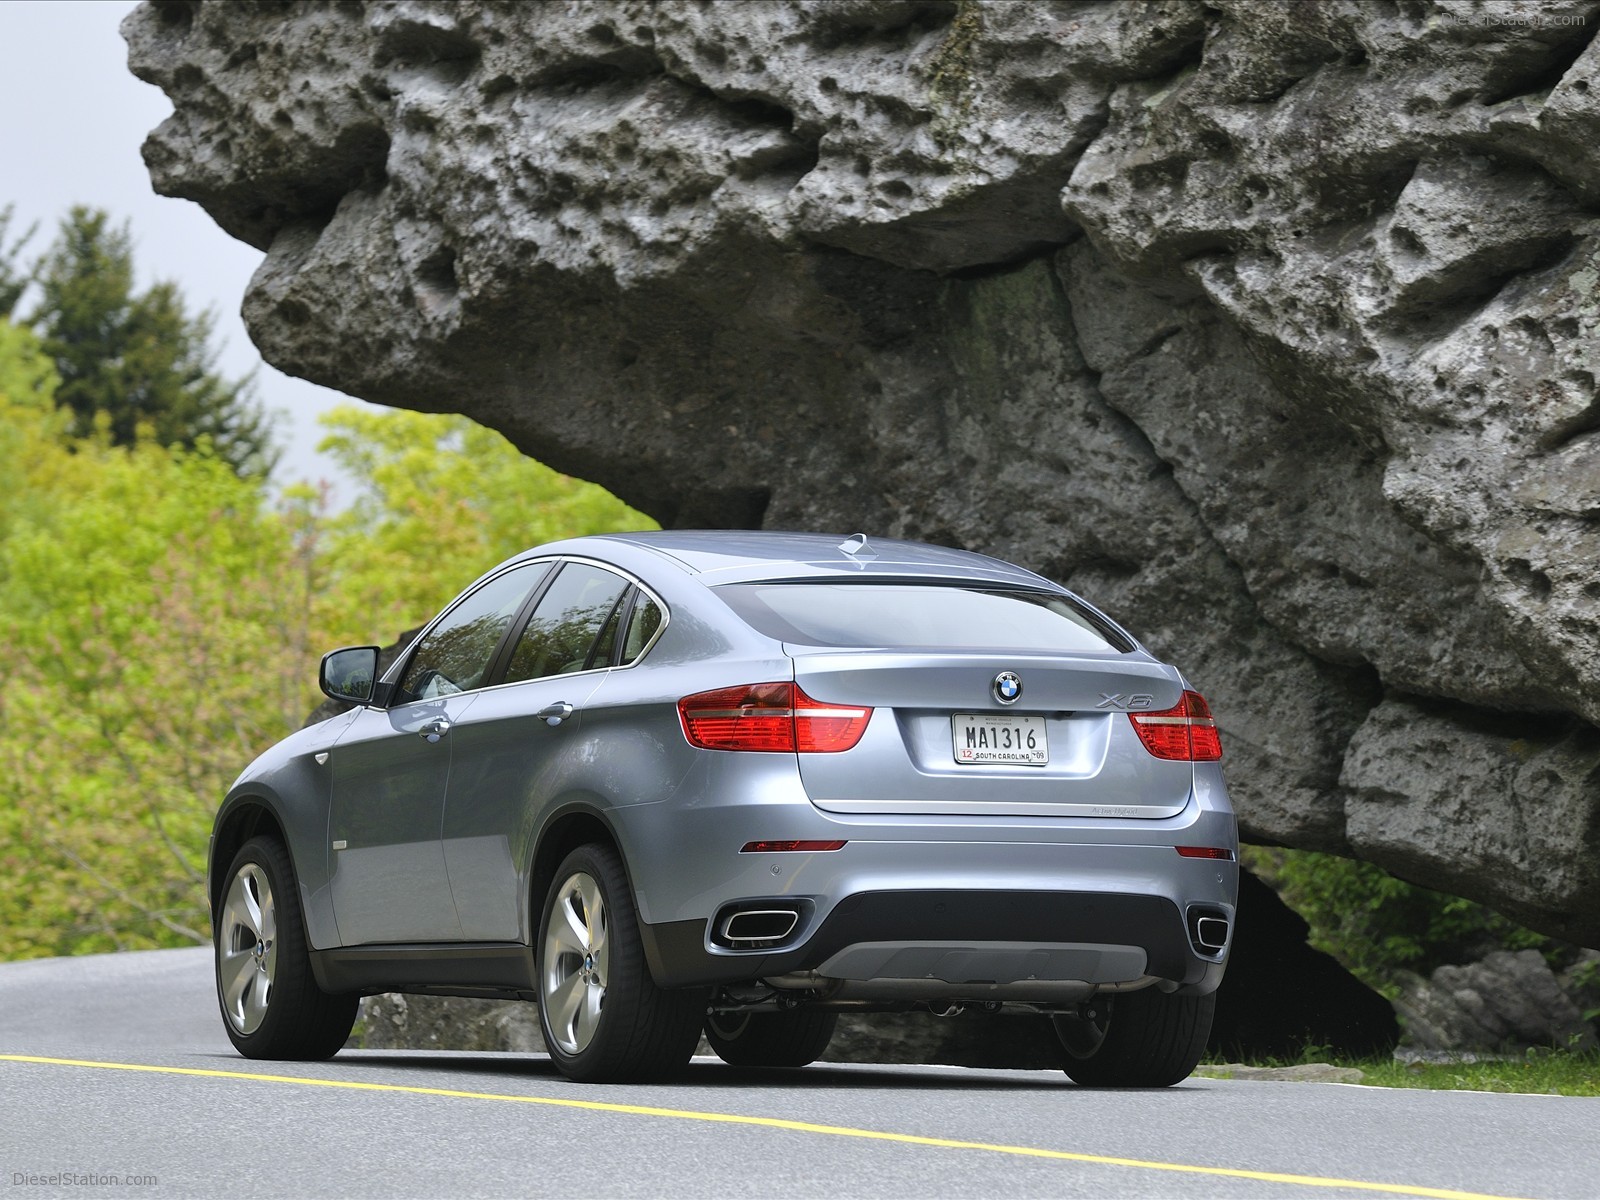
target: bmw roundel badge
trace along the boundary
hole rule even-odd
[[[996,676],[993,682],[992,691],[996,700],[1003,704],[1012,704],[1021,696],[1023,687],[1020,677],[1013,671],[1003,671]]]

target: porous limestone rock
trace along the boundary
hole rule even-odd
[[[1185,669],[1218,711],[1244,834],[1265,841],[1358,855],[1580,943],[1600,943],[1600,565],[1600,3],[1590,0],[982,2],[947,0],[244,3],[144,3],[125,20],[132,68],[176,106],[144,150],[158,191],[198,201],[225,229],[265,252],[243,306],[252,337],[279,368],[380,403],[468,413],[558,469],[598,481],[667,524],[829,528],[945,541],[1019,560],[1087,594]]]

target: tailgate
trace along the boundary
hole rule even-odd
[[[831,812],[1030,816],[1049,815],[1154,819],[1176,815],[1187,805],[1192,785],[1192,764],[1155,758],[1143,748],[1126,710],[1161,711],[1179,703],[1183,687],[1175,670],[1148,658],[1116,654],[1082,656],[888,651],[807,651],[789,645],[798,686],[816,701],[874,707],[863,739],[848,752],[799,754],[801,776],[814,805]],[[1013,704],[997,697],[997,678],[1009,671],[1022,685]]]

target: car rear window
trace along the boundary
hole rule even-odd
[[[1061,595],[1017,589],[922,584],[770,582],[723,585],[716,590],[741,618],[762,633],[781,641],[832,647],[937,647],[983,650],[1037,650],[1049,652],[1129,651],[1134,648],[1121,632],[1096,613]]]

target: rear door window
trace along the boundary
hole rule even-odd
[[[663,622],[662,610],[656,601],[646,592],[639,590],[636,594],[625,640],[621,660],[623,665],[629,665],[638,660],[653,641]]]
[[[592,564],[569,562],[541,597],[513,649],[503,682],[509,683],[571,673],[609,664],[621,602],[630,584],[613,572]],[[609,629],[610,637],[601,662],[600,643]]]
[[[729,584],[716,590],[741,618],[761,633],[784,642],[830,647],[895,648],[908,647],[1006,651],[1034,650],[1047,652],[1130,651],[1133,644],[1110,622],[1068,596],[1018,589],[922,584],[788,582]]]

